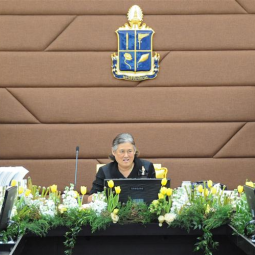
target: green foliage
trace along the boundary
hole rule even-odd
[[[65,236],[66,240],[65,240],[64,244],[66,248],[65,254],[67,255],[71,255],[76,242],[76,239],[83,226],[85,226],[89,223],[91,216],[89,211],[87,210],[82,210],[72,209],[65,213],[64,213],[63,217],[65,221],[67,226],[69,227],[69,231],[66,232]]]
[[[209,230],[214,229],[228,223],[233,210],[231,205],[227,204],[227,205],[221,207],[215,208],[211,208],[211,209],[203,223],[204,227]]]
[[[4,243],[8,242],[9,240],[19,238],[17,237],[25,233],[25,227],[23,222],[23,224],[19,224],[15,222],[15,223],[12,224],[8,226],[7,230],[1,231],[0,234],[0,241]]]
[[[214,241],[213,238],[213,234],[207,228],[203,228],[203,234],[202,236],[197,238],[199,242],[198,242],[194,245],[196,245],[195,251],[203,250],[205,255],[210,255],[214,254],[212,252],[213,249],[216,249],[219,244],[219,243]]]
[[[0,237],[1,241],[6,242],[11,238],[16,238],[20,235],[29,232],[39,236],[45,236],[49,230],[61,226],[66,226],[68,230],[65,235],[65,240],[64,244],[66,248],[65,255],[71,255],[76,242],[77,237],[84,226],[90,226],[92,233],[99,230],[104,230],[108,227],[113,224],[113,220],[117,219],[118,224],[126,224],[137,223],[146,224],[157,221],[159,216],[166,219],[166,213],[173,212],[177,214],[176,219],[171,223],[171,227],[179,227],[189,231],[197,229],[201,230],[201,235],[195,245],[195,250],[203,251],[205,255],[211,255],[213,251],[219,244],[213,240],[212,230],[231,221],[231,223],[240,234],[244,234],[245,224],[252,219],[250,211],[248,207],[245,193],[238,197],[236,192],[234,198],[226,195],[220,190],[207,189],[205,185],[200,187],[200,192],[197,188],[188,190],[187,188],[178,194],[173,192],[179,196],[172,196],[163,189],[161,189],[161,198],[154,201],[149,207],[144,203],[137,203],[130,200],[124,205],[121,205],[118,200],[118,194],[111,189],[111,193],[108,194],[108,208],[99,214],[92,210],[80,207],[71,209],[66,207],[62,210],[59,209],[59,213],[53,217],[42,215],[37,206],[27,206],[24,200],[24,197],[18,200],[16,206],[18,214],[11,219],[16,223],[11,224],[6,231],[2,231]],[[173,203],[179,199],[186,194],[187,200],[181,203],[177,203],[180,207],[171,207]],[[248,226],[248,233],[254,232],[254,225]],[[233,205],[237,208],[233,211]],[[113,211],[116,208],[120,209]]]
[[[148,211],[148,206],[144,203],[136,203],[129,199],[125,205],[124,207],[123,205],[119,211],[119,218],[120,216],[119,224],[139,223],[145,224],[151,222],[154,218],[155,220],[155,216],[151,214],[149,210]]]
[[[108,212],[112,213],[115,208],[119,208],[120,206],[119,198],[119,194],[115,193],[117,192],[112,189],[114,188],[106,188],[105,191],[107,194],[106,199],[107,204],[107,208]],[[115,187],[115,190],[119,188],[120,190],[120,187]]]
[[[194,191],[190,196],[190,204],[185,205],[180,211],[177,219],[173,222],[171,226],[176,227],[184,228],[188,231],[198,229],[202,230],[203,233],[201,237],[198,237],[198,242],[194,245],[196,245],[195,251],[203,250],[205,255],[212,255],[212,250],[217,248],[218,243],[213,240],[213,235],[211,232],[211,230],[227,223],[228,222],[232,212],[232,207],[227,197],[223,197],[222,200],[218,199],[216,200],[211,194],[207,196],[208,195],[199,196],[195,195]]]
[[[176,219],[172,224],[173,227],[178,227],[186,229],[188,232],[192,229],[202,229],[203,222],[204,218],[205,211],[204,208],[204,204],[200,202],[200,199],[198,199],[197,202],[183,208],[180,212]]]
[[[89,224],[90,223],[92,233],[96,232],[95,231],[103,229],[104,230],[112,224],[112,220],[109,211],[105,211],[98,215],[94,212],[92,211],[90,220]]]
[[[232,215],[231,220],[231,225],[236,229],[239,234],[244,234],[245,227],[248,222],[252,220],[252,215],[247,203],[247,199],[245,194],[243,192],[240,198],[240,199],[236,205],[236,210],[234,214]],[[247,232],[249,235],[253,233],[254,231],[254,225],[249,225],[247,228]]]

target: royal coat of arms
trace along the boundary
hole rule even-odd
[[[111,55],[112,59],[112,71],[115,78],[120,79],[135,81],[139,81],[143,80],[152,79],[156,77],[159,70],[159,59],[160,57],[158,53],[154,53],[153,57],[153,40],[154,30],[149,27],[144,23],[142,24],[143,19],[143,15],[142,11],[140,7],[134,4],[129,10],[127,15],[129,23],[127,23],[116,31],[118,39],[118,56],[115,52]]]

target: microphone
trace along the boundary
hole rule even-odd
[[[79,150],[79,146],[77,146],[76,149],[76,160],[75,175],[74,186],[74,190],[76,190],[77,178],[78,164],[78,158]]]

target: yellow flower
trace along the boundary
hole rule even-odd
[[[162,187],[160,191],[161,194],[165,195],[167,192],[167,188],[166,187]]]
[[[214,194],[218,193],[217,192],[217,189],[214,187],[211,188],[211,193]]]
[[[167,183],[167,179],[165,178],[163,178],[161,182],[162,186],[165,186]]]
[[[111,213],[111,217],[114,224],[118,222],[119,218],[119,216],[113,213]]]
[[[84,195],[87,193],[87,187],[83,186],[81,186],[80,191],[81,189],[81,194]]]
[[[74,191],[74,198],[77,198],[79,195],[80,194],[76,191]]]
[[[108,180],[108,184],[109,188],[113,188],[114,187],[114,183],[111,179],[109,182]]]
[[[172,190],[173,189],[169,188],[167,190],[167,194],[166,192],[167,196],[171,196],[172,194]]]
[[[251,182],[246,182],[246,185],[252,187],[254,187],[254,183],[250,181]]]
[[[210,205],[208,203],[206,209],[205,213],[208,214],[210,211]]]
[[[165,196],[161,193],[159,193],[158,196],[159,199],[163,199],[164,197]]]
[[[49,188],[51,188],[51,192],[55,193],[57,190],[57,185],[53,185]]]
[[[209,195],[209,190],[207,189],[204,190],[204,195],[207,196]]]
[[[241,193],[243,192],[243,186],[239,185],[238,188],[238,192]]]
[[[19,185],[18,193],[21,194],[24,192],[24,187],[20,186]]]
[[[30,195],[31,191],[30,189],[27,189],[25,193],[25,195],[26,197]]]
[[[202,185],[199,185],[197,188],[198,192],[202,193],[204,190]]]
[[[121,191],[120,186],[116,186],[115,189],[116,194],[120,194]]]
[[[208,188],[211,188],[213,186],[213,182],[210,180],[208,180],[207,183]]]
[[[11,182],[11,186],[16,186],[17,185],[17,181],[16,180],[12,180]]]
[[[119,211],[119,209],[114,209],[113,212],[116,216],[117,215]]]

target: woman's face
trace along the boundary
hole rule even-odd
[[[123,143],[119,145],[118,146],[117,150],[112,152],[113,156],[114,155],[117,162],[120,168],[129,170],[130,169],[132,165],[134,160],[135,152],[133,145],[130,143]]]

